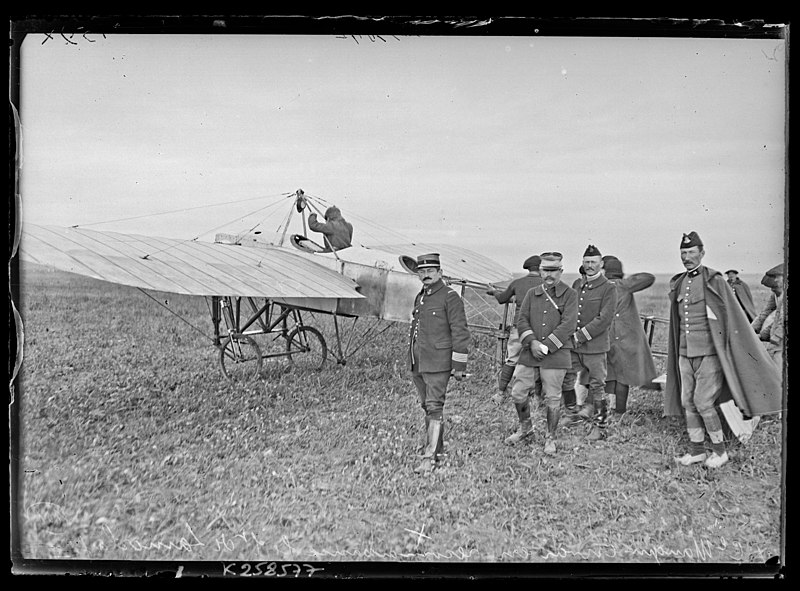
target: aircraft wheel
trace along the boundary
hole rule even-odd
[[[233,335],[220,343],[220,363],[223,374],[232,382],[248,382],[257,378],[260,372],[262,363],[262,357],[260,349],[255,340],[246,335]]]
[[[302,326],[294,329],[288,336],[289,362],[299,369],[314,370],[321,370],[327,357],[327,346],[323,336],[318,330],[312,327]]]

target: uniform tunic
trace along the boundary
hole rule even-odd
[[[698,357],[716,354],[710,331],[706,308],[704,283],[702,277],[698,278],[699,271],[696,270],[685,275],[680,283],[681,287],[676,297],[681,316],[680,327],[679,350],[680,354],[687,357]]]
[[[578,305],[577,328],[575,335],[577,343],[575,353],[606,353],[610,347],[609,331],[613,320],[617,302],[617,292],[615,286],[604,275],[600,275],[596,278],[591,280],[577,279],[572,286],[578,294]]]
[[[541,284],[528,292],[520,307],[520,316],[517,327],[523,347],[518,364],[532,367],[541,367],[545,369],[567,369],[571,367],[570,351],[573,346],[571,337],[576,328],[577,314],[577,296],[575,291],[564,283],[560,281],[545,293],[545,284]],[[535,359],[530,350],[530,342],[537,340],[547,346],[548,352],[542,360]]]
[[[578,306],[577,329],[573,336],[575,347],[572,352],[572,368],[566,372],[562,388],[568,391],[573,389],[577,378],[580,377],[581,383],[588,383],[589,392],[584,405],[604,400],[604,393],[607,376],[607,353],[610,348],[610,330],[617,303],[616,287],[602,273],[592,279],[579,278],[572,284],[578,296]],[[601,424],[605,420],[601,416]]]
[[[416,295],[409,335],[409,360],[412,370],[420,373],[435,372],[465,371],[471,341],[471,337],[467,324],[463,302],[460,296],[440,279],[431,285],[424,288]]]

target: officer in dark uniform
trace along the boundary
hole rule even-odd
[[[451,375],[459,381],[464,377],[471,339],[462,298],[443,281],[439,254],[433,253],[417,257],[417,274],[424,286],[415,299],[410,329],[409,358],[413,382],[418,392],[421,406],[425,412],[426,432],[427,438],[422,463],[414,470],[419,473],[430,472],[435,466],[439,455],[443,450],[443,412],[446,388]]]
[[[585,372],[588,376],[588,393],[581,409],[574,418],[594,421],[588,437],[591,440],[604,439],[607,425],[607,403],[605,395],[605,384],[607,376],[607,353],[611,347],[609,334],[617,304],[617,294],[615,285],[609,281],[602,272],[603,266],[602,255],[597,247],[590,244],[584,252],[582,263],[586,276],[573,282],[573,287],[578,295],[578,316],[577,329],[573,336],[575,347],[572,351],[572,368],[567,374],[567,381],[573,384],[578,372]]]
[[[527,394],[538,378],[541,382],[546,406],[547,431],[544,452],[551,455],[556,452],[555,438],[559,421],[562,385],[566,373],[571,366],[571,337],[575,331],[577,315],[577,296],[574,290],[561,281],[562,265],[562,255],[556,251],[541,255],[541,269],[543,283],[529,291],[521,303],[518,330],[523,347],[512,380],[512,399],[515,403],[520,422],[519,430],[504,441],[511,446],[528,437],[533,431]]]

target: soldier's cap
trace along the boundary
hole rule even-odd
[[[539,269],[541,261],[540,255],[533,255],[526,259],[523,264],[523,269],[532,270]]]
[[[733,273],[738,275],[739,272],[737,270],[733,269],[730,269],[725,272],[727,274]]]
[[[417,257],[417,270],[425,268],[440,268],[440,255],[437,253],[429,253]]]
[[[562,269],[562,265],[563,255],[559,252],[552,251],[543,253],[540,256],[540,270],[557,270]]]
[[[691,248],[695,246],[702,248],[703,246],[702,241],[697,233],[691,230],[688,234],[684,233],[681,241],[680,249]]]
[[[602,256],[601,253],[598,248],[594,245],[590,244],[586,249],[583,255],[585,257]]]
[[[780,283],[778,277],[783,276],[783,265],[782,263],[770,269],[764,275],[761,280],[761,284],[771,289],[776,288]]]

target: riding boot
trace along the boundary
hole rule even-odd
[[[437,460],[436,452],[441,438],[442,420],[430,418],[428,422],[427,439],[427,443],[421,464],[413,470],[417,473],[426,473],[430,472],[435,468]]]
[[[577,413],[577,418],[584,420],[591,421],[596,413],[597,409],[598,401],[596,400],[591,400],[593,394],[589,393],[587,397],[580,409]]]
[[[568,390],[563,390],[562,395],[563,403],[566,411],[569,414],[576,412],[577,408],[577,398],[575,388]]]
[[[594,402],[594,407],[595,415],[593,419],[592,429],[587,437],[588,440],[595,441],[605,439],[607,423],[607,401],[604,395],[595,399]]]
[[[513,445],[521,441],[529,436],[533,433],[532,421],[530,417],[530,404],[528,399],[524,403],[516,403],[515,405],[519,419],[519,425],[517,431],[504,440],[507,445]]]
[[[612,411],[616,406],[615,394],[617,382],[616,380],[607,380],[605,383],[605,395],[607,395],[609,399],[609,410]]]
[[[561,410],[560,406],[548,406],[546,410],[547,431],[546,436],[546,440],[544,448],[544,452],[548,454],[553,454],[556,450],[555,442],[557,429],[559,424]]]
[[[417,455],[421,456],[425,453],[425,449],[427,445],[427,440],[429,427],[430,419],[426,413],[425,418],[425,425],[423,433],[423,440],[421,445],[416,449]]]
[[[618,416],[624,414],[627,410],[627,403],[629,392],[629,385],[617,382],[615,386],[615,414]]]
[[[578,409],[577,402],[577,397],[575,389],[568,390],[562,390],[562,397],[564,409],[564,416],[562,420],[564,424],[576,422],[579,420],[577,416]]]

